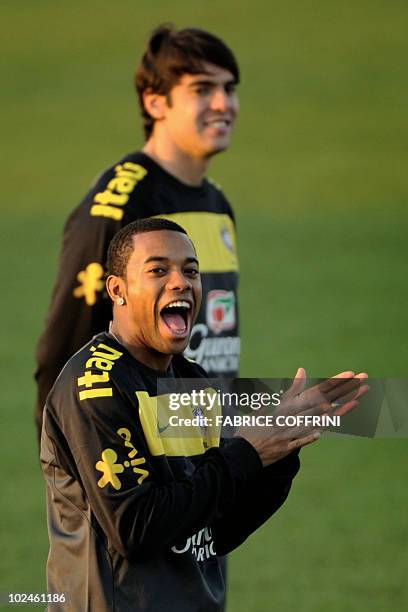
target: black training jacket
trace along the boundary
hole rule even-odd
[[[111,305],[105,291],[104,274],[108,246],[114,234],[123,226],[139,218],[159,216],[175,221],[185,228],[195,245],[198,254],[203,288],[203,301],[197,321],[193,328],[187,355],[202,365],[210,376],[235,377],[238,370],[240,347],[237,300],[238,265],[234,219],[231,208],[221,190],[206,178],[200,187],[187,186],[165,171],[150,158],[142,153],[132,153],[104,172],[76,209],[71,214],[65,226],[58,271],[44,330],[37,344],[37,365],[36,376],[38,388],[36,411],[37,428],[41,430],[42,412],[46,397],[60,371],[68,359],[97,333],[107,330],[111,314]]]
[[[212,432],[198,431],[194,438],[165,438],[166,423],[159,423],[157,412],[157,377],[206,379],[204,370],[181,356],[175,356],[167,373],[161,374],[136,361],[124,347],[105,333],[98,335],[69,360],[57,380],[47,400],[42,435],[41,460],[47,486],[47,505],[50,547],[47,568],[48,593],[64,593],[67,602],[52,610],[106,612],[219,612],[223,609],[224,585],[218,557],[232,551],[280,507],[288,495],[292,480],[299,468],[298,454],[294,453],[267,468],[263,468],[257,453],[248,442],[240,438],[220,442]]]

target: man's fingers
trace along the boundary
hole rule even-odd
[[[357,378],[361,380],[365,380],[368,379],[368,374],[364,372],[357,374],[356,377]]]
[[[366,393],[370,387],[368,385],[364,385],[360,383],[359,387],[355,389],[341,397],[335,399],[331,402],[332,406],[339,404],[343,405],[352,400],[356,400]]]
[[[333,408],[337,403],[343,405],[349,401],[358,399],[363,395],[369,390],[369,386],[364,382],[368,379],[368,375],[365,373],[360,373],[355,376],[353,380],[356,381],[356,387],[350,389],[351,386],[347,384],[341,390],[344,395],[340,395],[340,391],[338,391],[339,395],[331,397],[331,402]]]
[[[338,397],[343,394],[345,389],[350,390],[359,385],[358,379],[356,382],[354,373],[352,376],[335,378],[335,377],[325,380],[318,384],[317,387],[321,394],[329,401],[333,401],[334,398]]]
[[[368,384],[361,384],[355,399],[357,399],[369,391],[370,388]],[[360,379],[362,383],[369,377],[366,375],[362,378]]]
[[[355,373],[352,371],[347,371],[340,373],[331,377],[331,379],[336,379],[334,380],[346,378],[351,378],[355,377]]]
[[[320,432],[313,432],[313,433],[303,437],[292,440],[288,445],[288,450],[291,451],[302,447],[312,443],[319,439],[321,435]]]
[[[358,399],[363,395],[369,391],[369,385],[365,384],[360,386],[358,391],[355,395],[350,401],[345,398],[344,397],[342,401],[337,407],[335,401],[331,405],[332,408],[335,408],[334,415],[338,416],[342,416],[353,409],[359,404]]]
[[[323,381],[306,390],[304,394],[305,402],[305,407],[311,408],[317,404],[320,404],[323,400],[330,403],[341,396],[341,390],[344,386],[354,380],[355,374],[351,371],[346,371]],[[351,388],[357,387],[359,382],[355,383],[351,382]]]
[[[369,387],[365,382],[368,377],[367,373],[360,373],[356,375],[351,371],[345,371],[302,392],[299,392],[306,382],[305,372],[303,368],[299,368],[288,394],[284,399],[277,413],[291,416],[304,415],[320,416],[326,414],[334,414],[340,417],[356,407],[358,403],[358,399],[368,391]],[[304,434],[299,432],[301,436]]]
[[[327,401],[331,402],[335,402],[341,399],[343,403],[351,399],[355,399],[361,395],[360,390],[363,381],[368,377],[366,373],[361,373],[357,375],[353,375],[352,377],[346,377],[352,372],[345,372],[321,383],[320,382],[319,389]]]
[[[327,400],[331,403],[345,403],[352,399],[356,399],[358,395],[361,386],[361,382],[355,378],[345,383],[340,387],[338,387],[326,395]]]
[[[294,378],[291,386],[286,393],[289,396],[294,396],[300,394],[304,389],[306,385],[306,373],[305,369],[301,367],[297,371]]]
[[[343,405],[342,405],[335,409],[334,413],[332,413],[336,416],[343,416],[358,406],[358,401],[356,400],[352,400]]]
[[[344,378],[346,381],[355,378],[355,373],[352,371],[345,371],[329,378],[329,379],[322,381],[318,386],[322,392],[328,392],[338,386],[344,384]]]

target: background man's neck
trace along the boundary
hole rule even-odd
[[[194,158],[182,152],[174,146],[160,145],[151,138],[144,146],[142,150],[145,154],[149,156],[165,170],[183,183],[190,186],[201,186],[209,161],[207,158]]]

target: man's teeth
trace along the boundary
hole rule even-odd
[[[218,121],[214,121],[208,122],[208,126],[209,125],[216,128],[222,128],[227,127],[228,123],[227,121],[221,120],[216,120]]]
[[[179,301],[175,301],[167,305],[166,308],[177,307],[185,308],[190,309],[190,303],[186,301],[178,300]]]

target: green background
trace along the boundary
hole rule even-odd
[[[2,300],[2,356],[1,461],[2,471],[0,591],[45,591],[44,566],[48,547],[41,474],[38,465],[32,416],[35,389],[32,378],[34,344],[42,328],[56,267],[62,225],[69,211],[77,204],[96,175],[105,167],[143,143],[131,78],[148,32],[160,22],[171,21],[180,26],[198,25],[221,35],[236,52],[242,68],[241,113],[231,150],[213,161],[209,175],[223,186],[237,213],[242,274],[241,305],[243,339],[242,376],[290,377],[301,364],[312,376],[325,376],[350,367],[380,377],[405,376],[407,359],[406,200],[408,191],[407,32],[408,5],[405,0],[285,1],[164,2],[83,0],[69,3],[26,1],[2,3],[2,161],[1,196],[3,281]],[[230,558],[229,612],[297,611],[302,612],[404,610],[407,604],[407,440],[326,438],[302,452],[303,466],[285,507]]]

